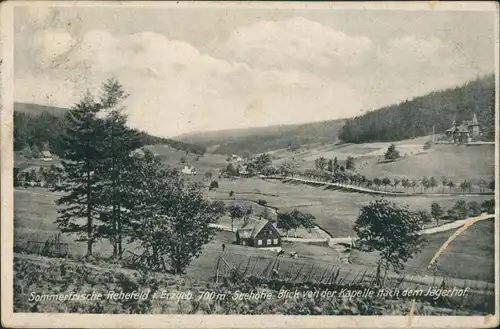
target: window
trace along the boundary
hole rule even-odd
[[[259,238],[258,243],[259,246],[262,245],[262,239],[261,241]]]
[[[273,242],[273,244],[277,245],[278,243],[278,239],[274,239]]]
[[[267,234],[272,235],[272,230],[269,230],[269,233]]]
[[[272,240],[271,239],[267,239],[267,245],[271,245],[272,244]]]

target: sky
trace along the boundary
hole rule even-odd
[[[295,7],[283,5],[279,7],[205,5],[155,8],[40,7],[16,7],[14,11],[14,101],[70,107],[88,90],[96,94],[103,81],[116,77],[130,95],[125,104],[130,126],[160,136],[171,137],[189,132],[308,122],[353,117],[374,109],[402,101],[437,90],[456,86],[494,71],[495,13],[474,11],[342,10],[313,7]]]

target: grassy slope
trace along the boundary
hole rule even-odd
[[[176,139],[204,146],[215,153],[222,154],[243,154],[244,152],[255,153],[260,153],[282,148],[286,148],[290,145],[300,145],[321,142],[329,142],[337,140],[337,134],[343,124],[343,120],[333,120],[321,122],[292,125],[285,125],[234,130],[227,130],[211,132],[203,132],[178,136]]]
[[[283,183],[279,181],[266,181],[259,179],[248,178],[233,181],[229,180],[220,180],[218,189],[207,193],[212,199],[226,199],[230,191],[234,191],[236,199],[246,199],[255,201],[262,199],[266,200],[269,206],[276,207],[281,211],[289,211],[296,208],[302,211],[312,213],[316,218],[316,222],[322,227],[331,233],[334,237],[353,236],[352,226],[360,207],[369,203],[375,197],[364,194],[355,194],[331,191],[305,185],[295,185]],[[389,197],[385,198],[402,205],[409,205],[411,209],[429,209],[432,202],[436,201],[447,210],[457,199],[463,199],[467,201],[475,200],[479,202],[492,198],[491,196],[457,197],[436,197],[415,196],[411,197]]]
[[[476,223],[456,238],[440,256],[437,261],[437,274],[444,274],[454,277],[463,277],[472,280],[480,280],[493,282],[495,277],[494,272],[494,221],[486,221]],[[443,232],[428,236],[429,242],[420,253],[407,262],[406,268],[411,272],[424,274],[427,267],[437,251],[447,240],[451,236],[453,232]],[[363,253],[355,251],[351,254],[351,260],[355,263],[370,266],[375,266],[378,259],[377,253]]]
[[[365,195],[355,195],[321,190],[306,186],[292,186],[278,182],[273,183],[252,179],[237,181],[220,181],[221,188],[214,192],[210,192],[210,197],[216,199],[226,198],[230,189],[234,190],[237,198],[251,199],[265,198],[269,205],[279,207],[280,211],[292,210],[295,206],[304,211],[313,213],[317,218],[317,222],[335,236],[354,236],[352,225],[360,206],[369,202],[373,198]],[[35,189],[37,194],[15,191],[15,208],[14,233],[16,246],[21,246],[28,240],[44,241],[57,233],[57,228],[53,222],[57,215],[54,201],[56,196],[42,194],[43,189]],[[212,274],[217,258],[220,253],[220,244],[225,243],[228,247],[228,254],[233,255],[235,263],[248,260],[248,256],[275,258],[275,253],[258,251],[254,249],[231,245],[234,235],[229,232],[220,232],[215,240],[206,246],[201,257],[193,262],[187,273],[195,277],[202,278]],[[483,280],[491,278],[491,269],[487,265],[493,258],[492,250],[474,248],[477,239],[471,236],[468,248],[461,250],[451,262],[451,266],[445,267],[441,273],[476,280],[476,274],[464,267],[452,265],[468,262],[472,259],[479,259],[475,264],[482,270],[475,270]],[[285,252],[297,251],[303,256],[314,259],[313,263],[322,262],[327,267],[334,263],[339,263],[337,251],[326,247],[300,245],[296,244],[284,244]],[[428,207],[434,199],[422,197],[396,198],[394,201],[410,203],[411,208]],[[75,242],[75,237],[64,237],[65,241],[70,243],[70,252],[74,255],[83,255],[86,250],[85,242]],[[436,241],[425,249],[422,255],[428,255],[436,251],[447,235],[443,233],[443,237],[436,235]],[[95,245],[95,250],[103,256],[110,255],[112,250],[108,242],[100,242]],[[356,271],[363,271],[366,267],[361,265],[368,265],[372,268],[370,261],[374,256],[361,258],[358,256],[360,267],[353,266]],[[485,241],[492,241],[492,231],[485,230],[480,236]],[[428,261],[427,256],[414,266],[420,266]],[[450,204],[453,200],[444,198],[439,202]],[[251,193],[253,192],[266,193],[266,196]],[[443,254],[443,261],[448,256]],[[135,245],[126,247],[134,249]],[[430,239],[434,241],[434,235]]]
[[[456,145],[436,145],[427,151],[423,151],[423,144],[431,137],[422,137],[414,139],[402,141],[394,143],[401,154],[407,156],[399,160],[391,163],[378,163],[391,143],[386,142],[359,144],[334,144],[330,143],[310,145],[306,145],[294,152],[283,149],[270,152],[276,163],[291,162],[302,170],[314,167],[314,160],[321,156],[331,160],[335,157],[342,161],[351,156],[355,158],[356,170],[369,178],[396,177],[418,180],[425,176],[434,176],[440,184],[441,176],[446,176],[457,184],[463,180],[467,180],[477,185],[480,179],[484,179],[488,182],[494,178],[495,149],[493,145],[460,146]]]
[[[410,307],[410,299],[402,297],[397,298],[367,297],[354,298],[344,297],[331,298],[327,297],[313,298],[309,297],[287,298],[278,298],[278,292],[286,282],[273,280],[262,280],[256,283],[248,280],[216,283],[212,282],[202,282],[181,276],[156,273],[142,273],[113,266],[108,263],[86,264],[79,262],[26,255],[14,255],[14,308],[15,312],[69,313],[134,314],[264,314],[307,315],[406,315]],[[492,297],[488,298],[489,305],[485,306],[483,300],[475,301],[471,298],[459,301],[440,300],[436,303],[425,297],[419,297],[414,304],[414,315],[483,315],[492,311]],[[104,295],[102,299],[90,302],[78,300],[29,302],[27,288],[39,294],[100,293]],[[151,291],[148,298],[139,300],[113,299],[106,298],[107,292]],[[328,286],[329,290],[353,289],[371,288],[370,283],[353,285],[347,282]],[[236,292],[256,293],[266,291],[268,298],[236,300]],[[286,285],[292,291],[305,291],[317,288],[317,285],[300,283],[293,286]],[[201,294],[205,292],[211,293],[218,298],[200,300]],[[171,294],[173,298],[166,298],[166,293]],[[221,300],[219,296],[226,297]]]

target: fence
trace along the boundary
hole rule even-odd
[[[66,257],[68,254],[68,243],[62,242],[61,234],[57,234],[52,241],[49,237],[45,242],[39,241],[35,241],[31,240],[27,242],[27,252],[29,253],[38,254],[43,256],[58,257]]]
[[[241,276],[249,276],[285,279],[296,283],[310,281],[326,284],[338,283],[361,284],[372,284],[378,280],[383,280],[388,286],[401,286],[405,288],[412,288],[417,285],[421,287],[452,286],[460,287],[465,285],[476,291],[494,290],[494,284],[488,282],[441,277],[429,272],[427,275],[420,275],[377,273],[375,269],[362,266],[353,266],[353,264],[334,264],[321,260],[302,258],[297,259],[280,257],[272,259],[253,256],[249,256],[245,259],[240,257],[237,262],[232,262],[225,257],[220,256],[217,261],[214,277],[216,281],[223,277],[228,277],[236,273]]]
[[[454,296],[448,297],[463,306],[470,306],[491,309],[494,305],[495,287],[494,283],[433,276],[426,277],[407,275],[392,275],[378,271],[347,269],[340,266],[326,266],[320,262],[310,263],[299,260],[282,258],[270,259],[265,260],[259,257],[249,256],[247,260],[236,263],[231,263],[221,256],[217,261],[214,278],[217,283],[224,278],[229,279],[249,277],[253,277],[252,283],[259,282],[263,283],[277,281],[283,284],[297,284],[301,285],[308,282],[312,283],[317,288],[332,287],[343,288],[366,287],[401,290],[406,289],[418,290],[425,293],[430,287],[445,290],[470,288],[466,296]]]

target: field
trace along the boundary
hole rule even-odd
[[[403,158],[391,163],[378,163],[391,143],[342,144],[334,143],[320,143],[308,145],[304,145],[296,151],[282,149],[269,152],[273,157],[276,163],[293,162],[297,168],[301,170],[314,168],[314,162],[319,156],[330,160],[336,157],[342,162],[349,156],[355,157],[356,171],[369,178],[397,177],[419,180],[424,176],[433,176],[440,182],[442,175],[452,180],[457,184],[464,179],[476,185],[483,179],[489,182],[494,178],[494,169],[495,157],[493,145],[477,145],[471,146],[438,144],[427,150],[423,150],[423,144],[432,138],[428,136],[403,141],[393,142]]]
[[[237,201],[241,196],[249,200],[263,198],[272,206],[278,207],[283,211],[297,206],[316,215],[318,223],[337,237],[354,236],[352,225],[359,206],[372,200],[370,196],[327,191],[306,186],[292,186],[277,182],[271,182],[255,179],[248,179],[237,181],[220,181],[221,187],[215,191],[207,192],[213,199],[227,199],[228,191],[234,189]],[[474,227],[460,237],[461,241],[445,252],[441,257],[437,274],[473,280],[492,281],[493,239],[493,230],[483,222],[479,232],[473,231]],[[44,241],[58,233],[54,221],[57,215],[54,201],[57,197],[41,189],[30,189],[15,192],[15,215],[14,224],[15,246],[18,250],[29,240]],[[248,261],[249,256],[262,260],[261,264],[268,264],[268,260],[276,257],[276,253],[233,245],[234,235],[229,232],[219,232],[214,240],[206,246],[201,256],[192,263],[187,273],[194,278],[206,279],[213,275],[218,257],[221,253],[221,244],[225,243],[227,247],[225,257],[235,264]],[[308,262],[309,266],[313,264],[322,264],[325,269],[335,264],[341,266],[345,271],[352,270],[358,272],[367,270],[372,271],[376,255],[362,255],[353,253],[351,258],[354,264],[342,264],[339,252],[331,248],[295,243],[285,243],[283,248],[287,254],[293,250],[300,254],[300,260]],[[428,274],[424,269],[432,256],[451,232],[429,236],[431,242],[417,258],[408,264],[410,272]],[[86,243],[76,241],[75,237],[64,236],[64,241],[70,243],[69,252],[74,256],[83,256],[86,251]],[[421,197],[409,197],[405,198],[394,198],[394,201],[410,203],[411,208],[428,207],[432,199]],[[111,246],[106,242],[98,242],[94,248],[98,255],[107,256],[111,254]],[[452,199],[444,197],[439,199],[442,203],[451,203]],[[134,250],[137,246],[126,246],[126,248]],[[485,197],[477,197],[478,200]],[[254,204],[257,211],[258,206]]]
[[[256,201],[261,198],[267,201],[267,205],[276,208],[283,212],[290,211],[295,208],[301,211],[313,214],[316,218],[316,223],[334,237],[340,237],[355,236],[352,228],[355,219],[358,215],[359,209],[375,199],[372,195],[323,190],[325,189],[304,185],[292,185],[273,180],[265,180],[253,178],[233,180],[220,180],[218,189],[206,193],[211,199],[225,200],[229,199],[229,192],[233,190],[236,200],[249,200]],[[430,210],[431,203],[436,201],[445,209],[451,207],[456,200],[463,199],[469,202],[473,200],[480,202],[491,198],[491,196],[442,196],[436,197],[416,196],[410,197],[384,197],[401,205],[407,205],[413,210],[423,209]]]
[[[468,228],[465,232],[458,236],[440,256],[437,261],[437,272],[453,277],[462,277],[475,280],[494,282],[495,277],[494,270],[495,238],[494,221],[490,221],[479,222]],[[428,236],[429,244],[418,254],[412,259],[408,261],[405,267],[412,272],[422,274],[426,273],[426,269],[436,252],[451,235],[453,232],[443,232]],[[365,254],[354,251],[351,255],[351,261],[357,264],[361,264],[369,266],[376,266],[377,257],[376,253]]]

